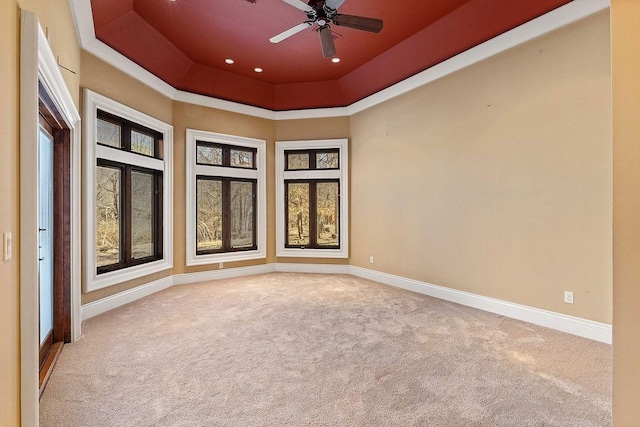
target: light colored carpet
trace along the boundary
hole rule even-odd
[[[84,337],[76,343],[65,346],[40,403],[41,426],[423,426],[606,426],[611,424],[611,346],[346,275],[338,276],[277,273],[192,285],[177,286],[84,322]]]

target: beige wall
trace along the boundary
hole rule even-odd
[[[86,51],[82,51],[81,58],[81,79],[80,84],[81,88],[86,88],[130,107],[164,122],[171,124],[173,120],[173,102],[170,98],[166,97],[123,72],[113,67]]]
[[[0,159],[0,192],[4,201],[0,206],[0,233],[12,232],[14,239],[14,258],[9,261],[4,261],[0,257],[0,286],[2,286],[2,298],[0,298],[0,311],[2,318],[0,326],[0,420],[6,420],[7,426],[17,426],[19,422],[19,380],[19,257],[19,240],[18,229],[19,225],[18,158],[19,145],[18,136],[18,83],[19,45],[17,36],[19,31],[17,6],[14,0],[0,0],[0,92],[3,98],[0,104],[0,127],[3,131],[3,136],[0,140],[2,155]]]
[[[17,4],[19,8],[32,12],[37,15],[38,19],[46,34],[53,52],[60,66],[60,70],[76,106],[78,106],[80,97],[79,92],[81,52],[78,42],[72,15],[68,0],[18,0]]]
[[[0,207],[0,233],[11,232],[13,236],[13,258],[9,261],[4,261],[0,257],[0,284],[2,288],[2,298],[0,298],[0,310],[2,321],[0,325],[0,418],[2,426],[18,426],[20,422],[20,367],[19,266],[20,239],[19,230],[19,86],[20,8],[36,13],[47,34],[54,53],[59,59],[59,63],[76,73],[61,68],[61,72],[77,105],[78,97],[80,58],[80,52],[69,7],[66,0],[37,1],[33,0],[0,0],[0,91],[2,98],[0,105],[0,128],[4,132],[0,144],[2,155],[0,159],[0,193],[4,199]]]
[[[185,189],[186,185],[185,168],[185,136],[186,129],[193,129],[252,138],[266,140],[267,172],[267,260],[257,260],[225,263],[225,268],[230,268],[268,263],[273,262],[275,250],[275,216],[275,204],[273,195],[275,190],[274,177],[274,128],[273,121],[179,102],[174,102],[174,109],[174,163],[174,273],[195,272],[213,270],[218,268],[217,264],[193,267],[185,267],[186,256],[185,249],[186,230],[185,223]]]
[[[330,118],[304,119],[277,121],[275,124],[275,137],[277,141],[309,140],[318,139],[331,139],[346,138],[350,137],[350,117],[332,117]]]
[[[606,323],[611,323],[611,147],[609,39],[608,13],[601,13],[351,117],[352,156],[351,161],[351,264],[443,286]],[[563,304],[563,290],[574,291],[575,305]],[[374,256],[375,265],[369,264],[369,256]]]
[[[81,74],[80,87],[89,89],[169,124],[173,124],[173,101],[128,75],[83,50],[81,56]],[[171,271],[165,271],[112,286],[88,293],[82,293],[82,304],[88,303],[171,275]],[[83,230],[84,234],[88,230]]]
[[[640,3],[636,0],[612,0],[611,5],[613,109],[614,196],[613,201],[613,301],[614,307],[613,330],[613,416],[615,426],[637,426],[640,422],[640,339],[638,330],[640,325],[640,125]]]
[[[286,120],[275,122],[275,135],[276,141],[287,141],[350,138],[350,117],[331,117],[328,118]],[[331,264],[345,265],[349,263],[349,259],[313,258],[299,258],[279,257],[276,262],[281,263]],[[269,224],[275,229],[275,189],[274,187],[271,199],[274,199],[273,222]],[[275,233],[273,239],[273,253],[275,253]]]

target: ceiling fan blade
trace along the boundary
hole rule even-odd
[[[382,29],[383,25],[383,21],[379,19],[369,18],[365,17],[341,14],[337,14],[333,19],[333,23],[336,25],[370,32],[377,33]]]
[[[312,22],[307,21],[297,25],[269,39],[270,43],[278,43],[312,26]]]
[[[312,7],[300,0],[282,0],[285,2],[303,11],[308,14],[315,14],[315,10]]]
[[[320,39],[324,58],[328,58],[334,56],[336,52],[333,37],[333,35],[329,26],[325,25],[319,29]]]
[[[346,0],[326,0],[325,2],[325,6],[330,9],[334,11],[338,9],[344,2]]]

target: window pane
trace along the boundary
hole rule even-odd
[[[197,145],[196,152],[196,162],[200,164],[217,165],[222,165],[223,151],[221,147],[210,146],[206,145]]]
[[[154,137],[134,130],[131,130],[131,152],[137,153],[149,156],[155,156],[155,141]]]
[[[338,153],[334,152],[324,152],[316,154],[316,169],[337,169],[339,166]]]
[[[288,210],[288,220],[287,245],[302,246],[309,244],[309,183],[289,183],[287,192],[288,202],[287,206]]]
[[[119,263],[121,254],[120,247],[121,238],[120,234],[121,186],[121,169],[101,166],[97,166],[96,172],[96,262],[98,267]]]
[[[121,129],[119,125],[101,119],[97,119],[96,131],[97,141],[98,143],[106,145],[117,148],[122,148],[121,139]]]
[[[230,166],[235,167],[249,168],[253,168],[254,161],[253,160],[254,153],[251,151],[240,150],[230,149]]]
[[[317,244],[321,246],[338,246],[339,242],[339,203],[338,199],[339,191],[339,182],[319,182],[316,187],[317,195]]]
[[[309,169],[309,153],[301,153],[297,154],[287,154],[287,169],[290,170]]]
[[[135,171],[131,171],[131,228],[131,251],[133,260],[148,257],[154,255],[154,192],[154,177],[152,174]]]
[[[230,185],[231,211],[231,248],[246,248],[254,246],[254,182],[231,181]]]
[[[197,248],[198,251],[215,250],[222,248],[222,227],[223,223],[222,210],[222,181],[218,180],[198,179],[196,191],[197,191]]]

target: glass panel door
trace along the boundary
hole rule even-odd
[[[40,325],[40,342],[41,346],[46,342],[53,329],[53,294],[54,272],[53,222],[54,208],[53,185],[53,137],[41,127],[39,138],[39,145],[38,166],[39,174],[38,178],[39,184],[38,194],[39,214],[39,303]]]

